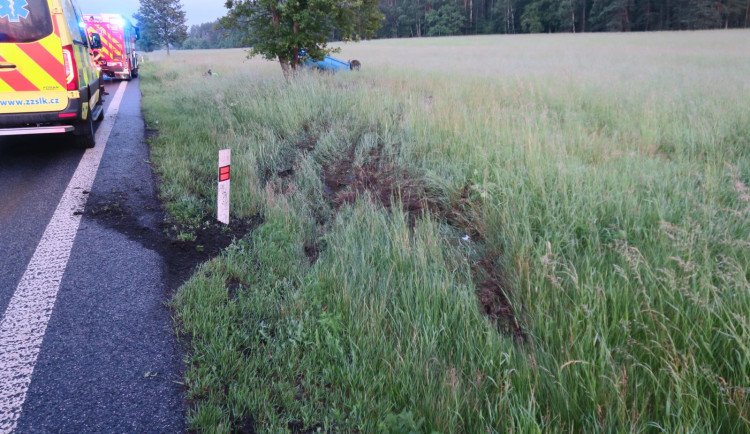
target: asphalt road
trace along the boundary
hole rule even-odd
[[[85,213],[80,222],[47,326],[15,429],[17,433],[60,432],[182,432],[185,428],[185,406],[183,397],[181,351],[175,337],[169,311],[165,304],[169,297],[165,275],[165,263],[160,254]],[[4,253],[0,257],[0,314],[5,312],[84,152],[71,148],[60,135],[49,135],[24,138],[0,138],[0,247]],[[130,207],[154,203],[156,195],[148,148],[143,142],[144,126],[140,111],[140,92],[136,78],[127,85],[90,194],[99,205],[112,198],[127,202]],[[145,212],[138,217],[138,223],[153,230],[159,223],[159,214]],[[108,84],[107,105],[113,100],[116,83]]]

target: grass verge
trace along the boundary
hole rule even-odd
[[[427,71],[420,74],[363,63],[362,74],[303,75],[290,84],[280,80],[276,65],[252,62],[240,70],[241,51],[182,53],[146,64],[141,74],[147,124],[160,130],[151,153],[162,179],[161,197],[177,221],[201,220],[213,208],[216,150],[233,148],[233,214],[240,219],[261,213],[265,224],[202,267],[174,298],[175,315],[189,349],[187,381],[193,428],[203,431],[433,431],[737,431],[750,429],[750,325],[746,316],[750,309],[750,109],[738,89],[747,90],[750,56],[739,48],[745,31],[650,35],[650,52],[616,52],[644,36],[563,38],[569,65],[544,57],[561,39],[498,37],[495,42],[518,41],[533,72],[495,79]],[[643,63],[662,52],[662,67],[630,75],[625,54]],[[712,47],[717,38],[723,42],[710,54],[712,64],[674,46]],[[357,49],[370,49],[373,60],[389,43],[380,41]],[[578,81],[575,68],[584,59],[588,81]],[[614,54],[594,60],[585,54],[592,49]],[[220,75],[203,78],[201,71],[210,68]]]

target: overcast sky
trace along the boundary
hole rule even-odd
[[[226,0],[180,0],[186,15],[188,27],[194,25],[213,21],[218,18],[225,15],[227,10],[224,6]],[[138,9],[140,4],[138,0],[76,0],[84,14],[109,13],[118,13],[132,20],[132,16]]]

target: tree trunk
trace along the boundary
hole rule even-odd
[[[748,4],[746,9],[745,22],[745,28],[748,28],[748,17],[750,17],[750,0],[748,0]]]
[[[290,77],[290,68],[288,59],[280,55],[278,57],[281,68],[285,79],[288,81]],[[279,33],[280,17],[275,7],[271,6],[272,22],[274,29],[276,29],[276,34],[278,37]]]
[[[661,5],[659,7],[659,18],[658,29],[656,30],[664,30],[664,7],[665,6]]]
[[[666,15],[665,13],[664,28],[663,26],[661,30],[674,30],[672,27],[672,11],[670,7],[669,6],[669,0],[667,0]]]
[[[293,48],[292,51],[292,59],[290,60],[292,71],[296,72],[297,67],[299,60],[299,53],[298,48]],[[296,21],[294,21],[293,26],[293,32],[296,36],[299,32],[299,23]]]
[[[629,0],[626,5],[626,8],[624,12],[625,26],[626,26],[628,33],[631,29],[630,16],[630,11],[632,7],[631,0]]]
[[[279,56],[278,58],[285,80],[289,80],[291,73],[289,62],[285,57]]]
[[[272,18],[272,22],[273,26],[276,31],[277,38],[279,35],[280,17],[275,7],[271,6]]]
[[[469,24],[470,30],[473,25],[473,0],[469,0]]]
[[[168,41],[166,44],[167,54],[170,55],[170,50]]]
[[[511,33],[510,28],[511,17],[510,12],[510,0],[505,0],[506,2],[506,10],[505,15],[506,21],[505,26],[506,30],[506,34],[510,34]]]
[[[506,33],[512,34],[516,33],[515,32],[514,13],[512,0],[506,0],[507,9],[506,14],[506,29],[507,29]]]
[[[576,33],[575,24],[575,13],[574,9],[571,9],[572,31],[574,33]]]
[[[727,0],[727,4],[725,7],[722,2],[722,7],[724,7],[724,11],[726,14],[725,25],[725,29],[729,29],[729,24],[730,12],[730,4],[729,0]]]
[[[293,57],[290,62],[290,63],[292,70],[296,72],[297,69],[299,65],[299,53],[298,49],[293,49],[292,52]]]
[[[581,32],[584,33],[586,32],[586,22],[587,18],[586,13],[587,3],[586,5],[586,0],[583,0],[582,17]]]
[[[493,11],[495,10],[494,6],[495,2],[495,0],[490,0],[490,3],[489,8],[485,15],[485,17],[489,17],[490,22],[494,20],[494,15]],[[493,33],[496,31],[492,30],[491,32]],[[484,0],[483,0],[483,4],[484,2]]]

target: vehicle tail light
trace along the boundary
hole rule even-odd
[[[63,47],[63,57],[66,77],[67,89],[69,91],[73,91],[78,90],[78,74],[77,67],[73,53],[73,45],[68,45]]]

